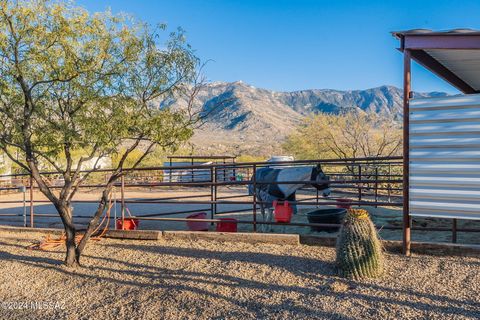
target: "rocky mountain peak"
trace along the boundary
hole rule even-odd
[[[197,98],[197,103],[203,106],[205,112],[209,112],[209,118],[206,124],[196,132],[192,142],[199,152],[205,152],[213,154],[230,153],[243,153],[269,155],[277,153],[278,146],[292,130],[296,128],[304,117],[314,113],[323,112],[337,114],[348,111],[355,110],[369,113],[372,112],[400,120],[402,116],[402,89],[388,85],[362,90],[349,90],[319,89],[303,90],[288,92],[280,92],[254,87],[242,81],[234,82],[214,82],[207,85],[199,94]],[[444,96],[448,94],[441,92],[430,92],[428,93],[414,93],[414,97],[423,97]]]

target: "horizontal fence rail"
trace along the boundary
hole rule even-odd
[[[288,201],[293,205],[314,209],[320,206],[347,206],[402,207],[402,157],[379,157],[375,158],[305,160],[272,162],[218,163],[202,165],[149,167],[123,170],[121,179],[115,185],[114,214],[107,219],[113,221],[131,218],[157,223],[172,222],[176,223],[195,222],[207,222],[211,224],[225,222],[220,217],[231,214],[243,214],[235,223],[250,226],[255,233],[258,226],[274,225],[308,227],[338,227],[338,224],[308,223],[298,222],[282,223],[271,221],[262,221],[260,211],[262,205],[270,206],[272,202],[259,200],[256,196],[257,188],[267,185],[303,185],[298,191],[296,201]],[[15,218],[23,218],[22,223],[27,226],[35,227],[34,221],[40,222],[46,219],[58,218],[58,214],[48,213],[36,213],[35,204],[49,204],[49,201],[38,197],[34,192],[39,190],[29,175],[24,173],[0,175],[0,192],[8,193],[23,192],[23,200],[0,200],[0,204],[23,204],[23,213],[0,213],[0,219]],[[255,171],[265,167],[283,168],[295,166],[313,166],[319,164],[330,180],[304,181],[267,181],[255,178]],[[105,187],[112,169],[84,170],[81,174],[91,174],[79,188],[88,193]],[[64,182],[59,172],[41,172],[53,189],[61,189]],[[471,232],[480,231],[472,228],[458,228],[453,229],[440,227],[414,227],[413,230],[430,231],[452,231],[452,239],[456,238],[456,232]],[[146,188],[157,195],[152,198],[127,198],[124,193]],[[151,212],[130,215],[127,205],[152,205]],[[333,192],[330,197],[324,198],[314,186],[323,183],[328,183]],[[209,219],[196,219],[174,216],[190,214],[204,212],[209,214]],[[71,204],[95,204],[99,200],[74,199]],[[74,217],[83,221],[92,217],[87,214],[77,214],[74,209]],[[401,229],[401,226],[382,225],[377,227],[381,229]],[[247,187],[254,187],[253,195],[247,192]],[[184,195],[180,192],[189,192],[194,194]],[[154,212],[159,208],[163,208],[163,212]],[[180,195],[168,194],[179,191]],[[229,191],[235,194],[222,194]]]

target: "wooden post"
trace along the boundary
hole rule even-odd
[[[411,252],[411,224],[409,210],[409,102],[411,90],[411,58],[409,50],[404,50],[404,80],[403,103],[403,251],[406,256],[410,256]]]

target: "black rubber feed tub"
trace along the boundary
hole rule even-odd
[[[309,223],[337,224],[341,224],[342,221],[347,211],[346,209],[340,208],[333,208],[331,209],[318,209],[307,213],[307,216]],[[312,225],[311,229],[312,231],[321,232],[319,231],[333,232],[337,232],[339,229],[339,227],[318,227],[320,226],[313,227]]]

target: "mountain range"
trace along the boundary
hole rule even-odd
[[[398,120],[402,119],[402,89],[392,86],[384,86],[363,90],[349,90],[345,91],[329,89],[316,89],[287,92],[278,92],[254,87],[241,81],[231,83],[223,82],[216,82],[206,85],[199,93],[196,98],[196,103],[202,107],[205,113],[209,113],[207,121],[201,128],[197,129],[191,143],[194,152],[198,154],[245,154],[265,156],[281,153],[279,147],[281,143],[301,122],[304,117],[316,113],[323,112],[337,114],[342,112],[356,110],[362,112],[375,113]],[[413,97],[423,97],[446,96],[445,92],[436,92],[420,93],[416,92]]]

